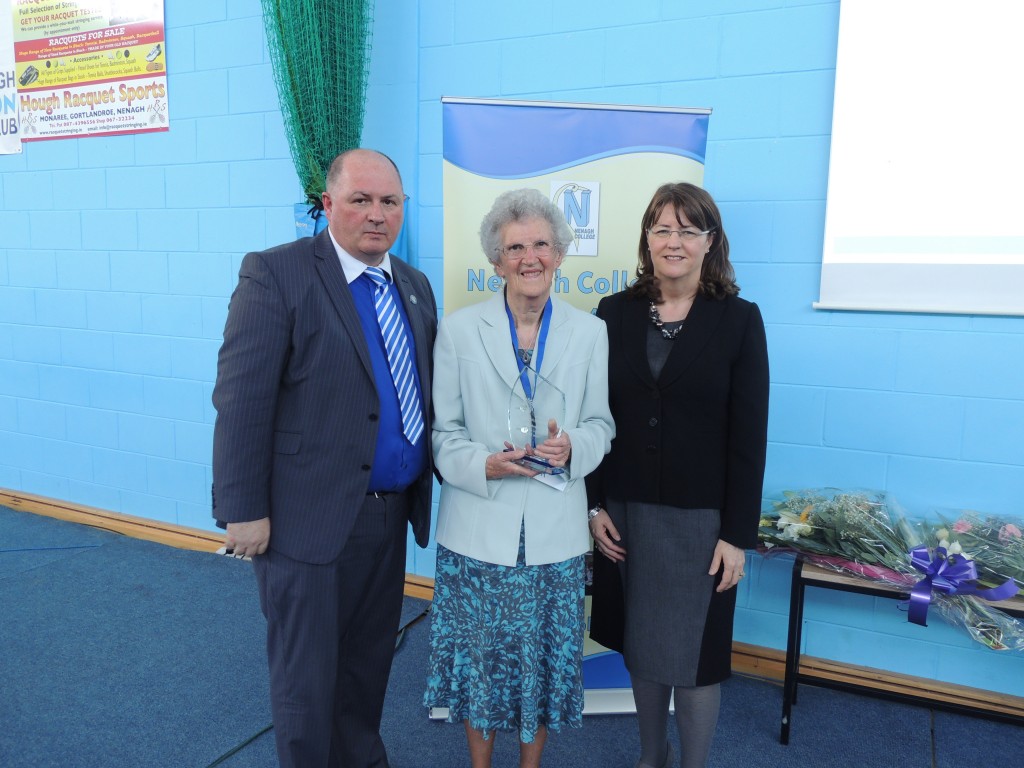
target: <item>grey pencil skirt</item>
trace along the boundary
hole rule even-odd
[[[731,639],[731,610],[728,626],[706,631],[717,577],[708,574],[720,529],[720,511],[713,509],[683,509],[661,505],[609,500],[608,511],[622,538],[627,553],[625,562],[618,565],[623,583],[625,624],[623,654],[626,666],[632,676],[674,686],[706,685],[705,674],[700,674],[702,665],[721,666],[723,653],[731,655],[731,642],[718,647],[708,647],[708,638],[721,638],[723,629]]]

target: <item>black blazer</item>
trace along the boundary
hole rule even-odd
[[[647,357],[648,300],[628,298],[625,291],[602,299],[596,313],[607,323],[609,342],[609,384],[611,409],[616,425],[616,437],[600,468],[587,479],[590,505],[610,499],[650,502],[688,508],[712,508],[721,510],[721,538],[737,547],[750,548],[756,544],[764,473],[767,436],[769,377],[766,339],[762,318],[756,305],[735,296],[716,301],[697,295],[658,380],[653,379]]]
[[[377,433],[379,405],[366,339],[340,262],[326,230],[316,236],[245,256],[230,304],[213,396],[217,416],[214,433],[213,473],[215,488],[213,516],[223,523],[271,518],[270,547],[291,558],[310,563],[328,563],[340,554],[367,492]],[[436,330],[436,301],[426,276],[392,255],[394,282],[410,320],[427,426],[430,422],[432,351]],[[424,547],[428,540],[433,461],[415,484],[411,522],[417,543]]]

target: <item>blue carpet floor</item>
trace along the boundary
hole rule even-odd
[[[13,767],[203,766],[235,744],[241,734],[254,732],[270,722],[263,630],[250,564],[227,557],[180,550],[35,515],[0,509],[0,680],[0,766]]]
[[[230,558],[180,550],[0,507],[0,765],[4,768],[182,767],[271,768],[276,765],[272,731],[257,735],[270,724],[263,624],[250,564]],[[711,765],[717,768],[741,766],[905,768],[1011,767],[1023,764],[1024,728],[806,686],[801,688],[788,748],[777,743],[782,688],[776,683],[736,675],[726,683]],[[428,619],[416,620],[428,604],[409,598],[403,612],[403,623],[411,622],[397,650],[382,731],[394,768],[442,768],[468,765],[462,727],[428,720],[420,704],[427,658]],[[638,747],[634,717],[621,715],[585,717],[583,728],[551,735],[543,764],[554,767],[633,768]],[[498,735],[495,766],[517,765],[515,739]]]

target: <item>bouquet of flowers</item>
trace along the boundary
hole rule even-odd
[[[925,626],[928,609],[934,605],[947,620],[966,629],[974,639],[995,650],[1024,650],[1024,624],[990,603],[1011,598],[1024,583],[1024,521],[1005,520],[972,512],[939,516],[937,521],[910,520],[896,502],[884,492],[813,489],[786,493],[760,516],[759,536],[764,554],[782,551],[800,553],[806,560],[820,566],[896,586],[910,593],[908,617],[911,621]]]

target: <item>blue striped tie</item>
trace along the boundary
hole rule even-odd
[[[387,276],[380,267],[367,267],[365,272],[375,285],[374,299],[376,311],[400,408],[404,433],[410,443],[415,444],[425,429],[420,398],[414,377],[413,363],[405,327],[389,288]]]

